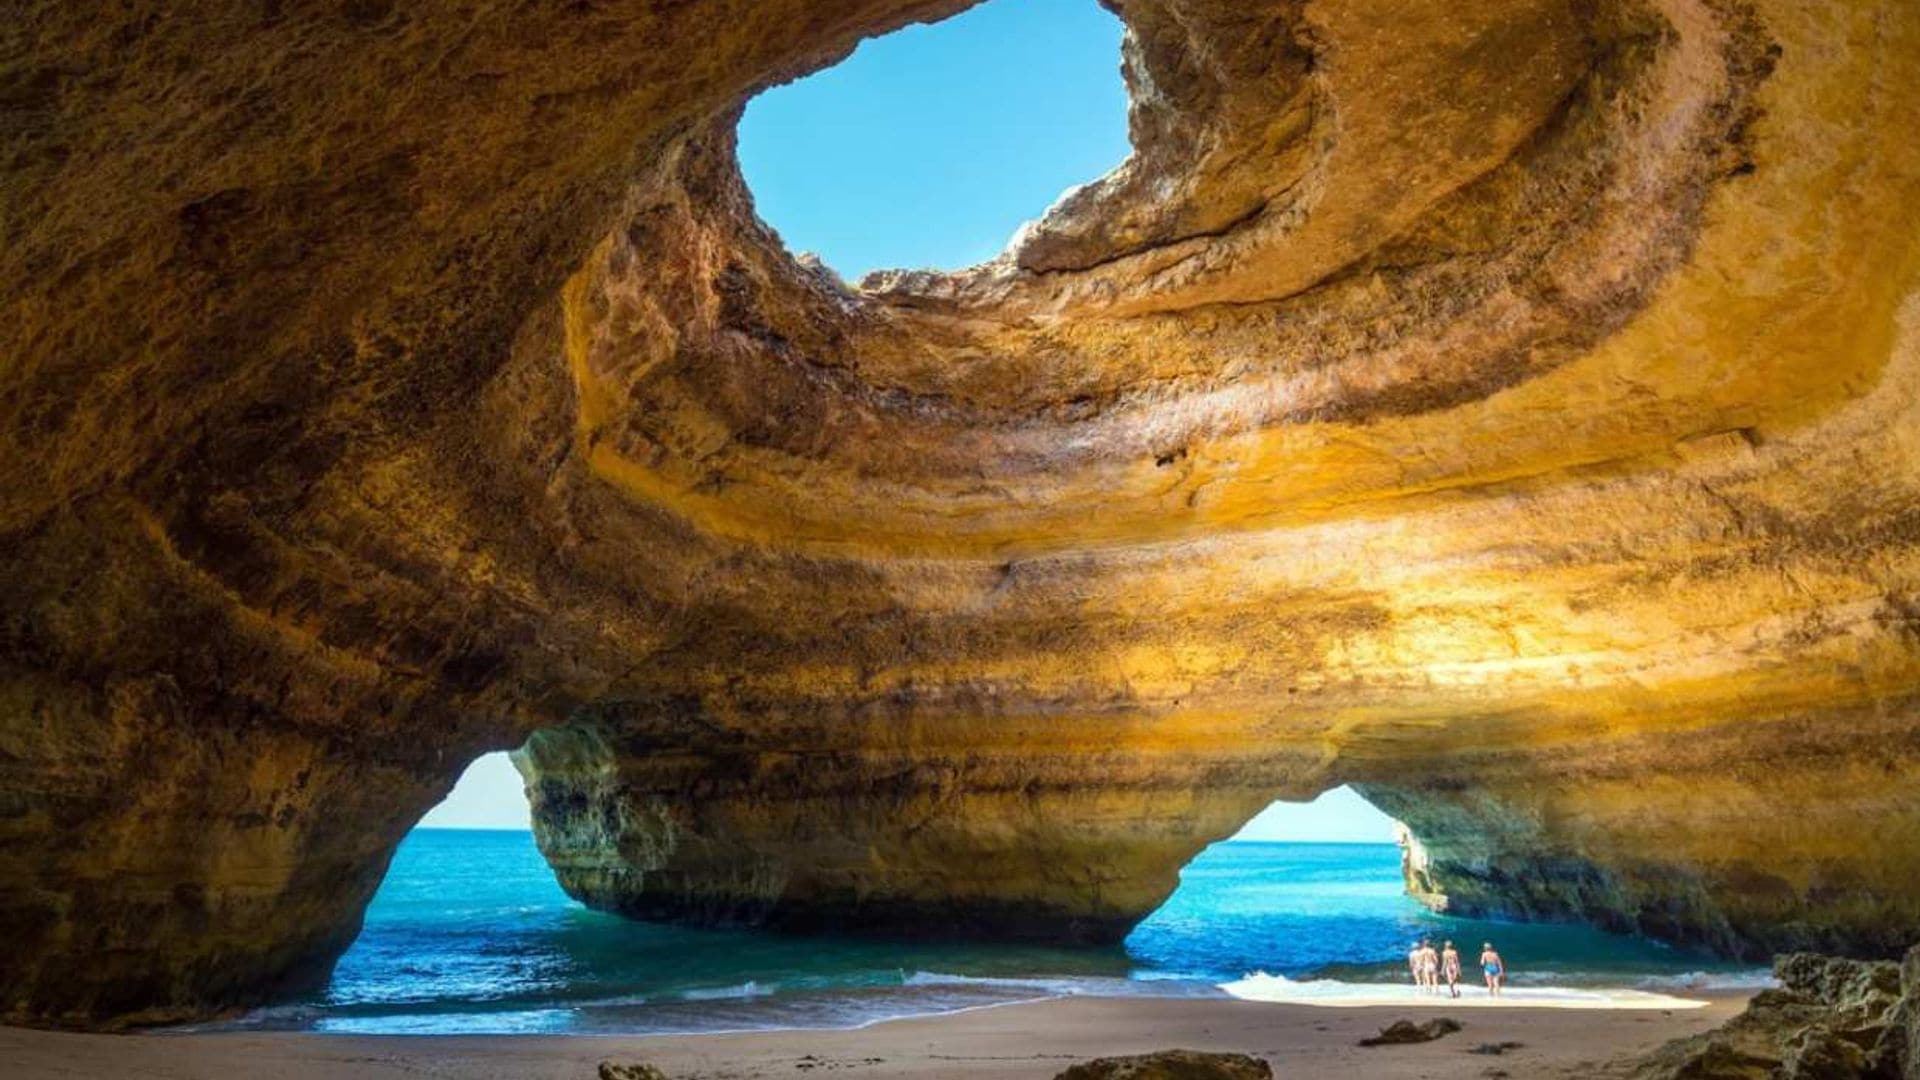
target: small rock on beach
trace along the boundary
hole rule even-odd
[[[1273,1071],[1266,1061],[1249,1055],[1233,1053],[1210,1053],[1187,1050],[1167,1050],[1144,1055],[1097,1059],[1072,1066],[1058,1074],[1053,1080],[1272,1080]]]
[[[1359,1041],[1358,1045],[1365,1047],[1429,1042],[1461,1030],[1463,1026],[1459,1021],[1441,1016],[1418,1024],[1405,1020],[1399,1020],[1381,1029],[1379,1034]]]

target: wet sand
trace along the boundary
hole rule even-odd
[[[1355,1042],[1396,1019],[1447,1015],[1445,1006],[1335,1007],[1222,999],[1072,998],[1001,1006],[945,1016],[891,1021],[853,1030],[638,1037],[550,1036],[368,1036],[244,1033],[85,1035],[0,1028],[0,1076],[21,1080],[56,1078],[153,1078],[157,1080],[336,1080],[343,1077],[376,1080],[593,1080],[600,1061],[652,1063],[674,1078],[938,1077],[1046,1080],[1068,1065],[1088,1058],[1178,1047],[1258,1054],[1273,1063],[1277,1076],[1439,1080],[1586,1075],[1586,1065],[1645,1050],[1718,1025],[1743,1007],[1747,993],[1690,994],[1709,1003],[1694,1009],[1481,1008],[1463,1012],[1464,1031],[1427,1044],[1360,1049]],[[1496,1057],[1471,1052],[1478,1044],[1523,1043]]]

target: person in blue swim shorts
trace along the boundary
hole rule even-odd
[[[1492,996],[1500,996],[1503,984],[1505,972],[1503,960],[1490,942],[1485,942],[1479,959],[1488,989]]]

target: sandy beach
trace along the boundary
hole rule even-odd
[[[1362,1048],[1355,1042],[1396,1019],[1446,1015],[1447,1007],[1355,1006],[1341,1008],[1225,999],[1068,998],[1002,1006],[943,1016],[891,1021],[856,1029],[656,1037],[526,1036],[371,1036],[215,1033],[111,1036],[0,1029],[0,1074],[15,1080],[50,1078],[162,1078],[166,1080],[458,1078],[476,1080],[592,1080],[600,1061],[652,1063],[674,1078],[736,1079],[830,1075],[850,1077],[948,1077],[1045,1080],[1077,1060],[1179,1047],[1252,1053],[1270,1060],[1278,1076],[1439,1080],[1584,1075],[1584,1065],[1638,1052],[1719,1025],[1743,1006],[1747,993],[1714,992],[1692,995],[1707,1004],[1692,1009],[1484,1007],[1465,1012],[1463,1032],[1427,1044]],[[1497,1056],[1472,1052],[1484,1043],[1522,1043]]]

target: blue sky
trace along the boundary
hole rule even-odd
[[[1276,802],[1247,823],[1232,839],[1240,840],[1320,842],[1394,843],[1392,819],[1345,786],[1328,791],[1309,803]]]
[[[1092,0],[993,0],[936,25],[915,26],[864,43],[846,62],[753,99],[740,126],[740,160],[761,217],[778,229],[790,250],[816,252],[850,281],[878,268],[962,268],[994,257],[1022,222],[1037,217],[1065,190],[1108,172],[1128,155],[1125,89],[1119,73],[1120,22]]]
[[[421,820],[419,827],[508,829],[530,829],[530,813],[521,776],[504,752],[484,755],[469,766],[448,797]]]

